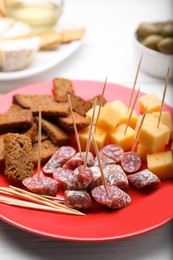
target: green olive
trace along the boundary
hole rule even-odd
[[[158,43],[164,38],[162,36],[153,34],[154,35],[150,35],[145,38],[141,43],[145,46],[152,49],[157,50],[158,50],[158,46],[157,48]]]
[[[149,23],[142,23],[142,25],[141,23],[137,29],[136,34],[137,32],[137,36],[145,38],[143,37],[145,37],[151,34],[160,34],[160,27],[156,26],[155,24]]]
[[[169,54],[173,54],[173,37],[169,37],[162,39],[158,44],[158,50],[161,52]]]
[[[166,24],[162,26],[161,31],[161,35],[165,37],[172,37],[173,35],[173,22],[168,22],[170,23],[166,23]]]

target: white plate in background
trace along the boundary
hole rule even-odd
[[[49,51],[41,51],[36,54],[36,56],[33,61],[28,67],[24,69],[19,71],[7,72],[0,72],[0,81],[8,81],[26,78],[32,76],[36,75],[49,69],[57,65],[61,62],[67,58],[73,53],[81,46],[82,42],[82,40],[78,40],[80,41],[74,41],[70,43],[60,45],[57,49]],[[58,27],[59,30],[66,29],[72,29],[82,27],[71,24],[73,23],[65,22],[61,24]]]

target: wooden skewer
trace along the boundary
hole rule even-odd
[[[165,84],[164,91],[162,99],[161,107],[159,115],[157,127],[159,128],[159,126],[160,122],[163,109],[164,102],[166,93],[169,80],[170,67],[169,69],[168,67],[167,74]]]
[[[128,127],[130,123],[131,118],[134,108],[136,104],[137,99],[139,94],[140,88],[139,88],[136,94],[136,96],[131,110],[128,120],[124,133],[124,136],[126,134]]]
[[[38,128],[38,158],[37,167],[38,177],[38,181],[40,180],[40,176],[41,162],[41,118],[42,120],[41,115],[41,107],[39,107],[39,113]]]
[[[37,194],[29,192],[24,190],[10,185],[9,187],[21,193],[27,194],[27,195],[31,197],[38,198],[39,200],[43,202],[43,201],[48,202],[52,205],[56,205],[54,206],[59,207],[67,209],[71,211],[78,212],[80,212],[74,209],[72,209],[64,205],[54,201],[50,201],[50,200]]]
[[[20,207],[28,208],[33,209],[47,211],[59,213],[73,214],[78,215],[84,215],[84,214],[80,212],[78,213],[71,211],[66,210],[62,208],[61,209],[59,208],[55,208],[47,206],[41,205],[40,205],[36,203],[29,202],[17,199],[10,198],[2,196],[0,196],[0,202],[5,204],[12,205]]]
[[[103,87],[100,101],[99,108],[96,120],[95,124],[95,128],[94,131],[96,132],[97,127],[99,118],[102,105],[103,101],[104,94],[107,82],[107,77],[106,77]]]
[[[68,95],[68,98],[70,109],[73,122],[74,132],[75,130],[75,135],[77,143],[78,149],[81,157],[81,147],[78,133],[74,117],[74,113],[73,112],[71,100],[70,95]]]
[[[92,131],[92,136],[94,147],[98,161],[99,166],[102,177],[103,184],[107,195],[108,195],[108,192],[107,185],[103,170],[101,162],[98,148],[97,144],[95,140],[94,134]]]
[[[133,144],[131,151],[131,156],[133,154],[137,143],[138,139],[141,129],[142,126],[146,115],[147,113],[148,107],[147,107],[144,113],[141,121],[139,127],[134,141]]]
[[[94,124],[95,110],[97,102],[97,98],[95,98],[94,105],[94,107],[91,121],[89,129],[88,140],[87,139],[86,153],[84,163],[84,172],[87,164],[88,155],[90,147],[91,140],[91,136],[92,130]]]
[[[19,192],[11,188],[4,187],[0,187],[0,193],[1,193],[5,194],[4,193],[8,195],[14,195],[15,197],[27,200],[33,201],[37,203],[40,203],[44,205],[49,206],[56,208],[58,208],[61,206],[53,204],[50,202],[52,201],[48,202],[50,201],[45,201],[37,198],[33,196],[28,196],[30,195],[20,192]]]
[[[39,195],[42,197],[47,198],[51,200],[65,201],[64,200],[64,198],[60,197],[55,196],[57,197],[46,195]]]
[[[135,88],[138,77],[139,72],[140,68],[142,62],[143,54],[142,54],[139,62],[136,74],[135,79],[132,90],[129,103],[128,106],[128,108],[127,113],[129,111],[131,104],[134,93]]]

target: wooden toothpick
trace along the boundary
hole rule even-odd
[[[170,68],[168,68],[167,72],[167,76],[166,77],[164,91],[162,99],[161,107],[159,115],[157,127],[159,128],[159,126],[160,122],[163,109],[164,102],[166,93],[169,80],[169,78]]]
[[[78,149],[81,157],[81,146],[79,138],[79,136],[76,125],[74,117],[74,113],[73,112],[71,100],[70,95],[68,95],[68,98],[70,109],[73,122],[74,132],[75,130],[75,135],[77,143]]]
[[[41,115],[41,107],[39,107],[39,113],[38,128],[38,158],[37,169],[38,177],[38,181],[40,180],[40,176],[41,160],[41,118],[42,120]]]
[[[101,162],[98,148],[97,144],[95,140],[94,134],[92,131],[92,136],[95,152],[97,157],[100,170],[101,174],[104,187],[107,195],[108,195],[108,192],[107,185],[103,170]]]
[[[106,77],[103,87],[100,101],[99,108],[96,120],[95,124],[95,128],[94,131],[96,131],[98,123],[99,118],[102,105],[103,101],[104,94],[107,82],[107,77]]]
[[[136,94],[136,96],[131,110],[128,120],[124,133],[124,136],[126,134],[128,127],[130,123],[131,118],[134,108],[136,104],[137,99],[139,94],[140,88],[139,88]]]
[[[138,139],[141,129],[142,126],[146,115],[147,113],[148,107],[147,107],[144,113],[141,121],[139,127],[134,141],[132,147],[131,152],[131,156],[133,154],[137,143]]]
[[[128,105],[128,109],[127,113],[129,111],[131,104],[134,93],[135,88],[138,77],[139,72],[140,68],[142,62],[143,54],[142,54],[139,62],[136,74],[135,79],[132,90],[129,103]]]
[[[88,141],[87,139],[86,153],[84,163],[84,172],[87,164],[88,155],[90,147],[91,139],[91,135],[93,127],[95,114],[95,110],[97,102],[97,98],[96,99],[95,97],[94,106],[91,122],[89,128]]]

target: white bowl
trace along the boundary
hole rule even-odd
[[[173,78],[173,55],[171,54],[164,54],[146,47],[139,42],[136,37],[136,34],[134,37],[134,46],[135,58],[138,63],[142,54],[143,54],[143,57],[141,65],[141,70],[153,76],[160,78],[166,78],[168,67],[170,67],[170,78]]]

